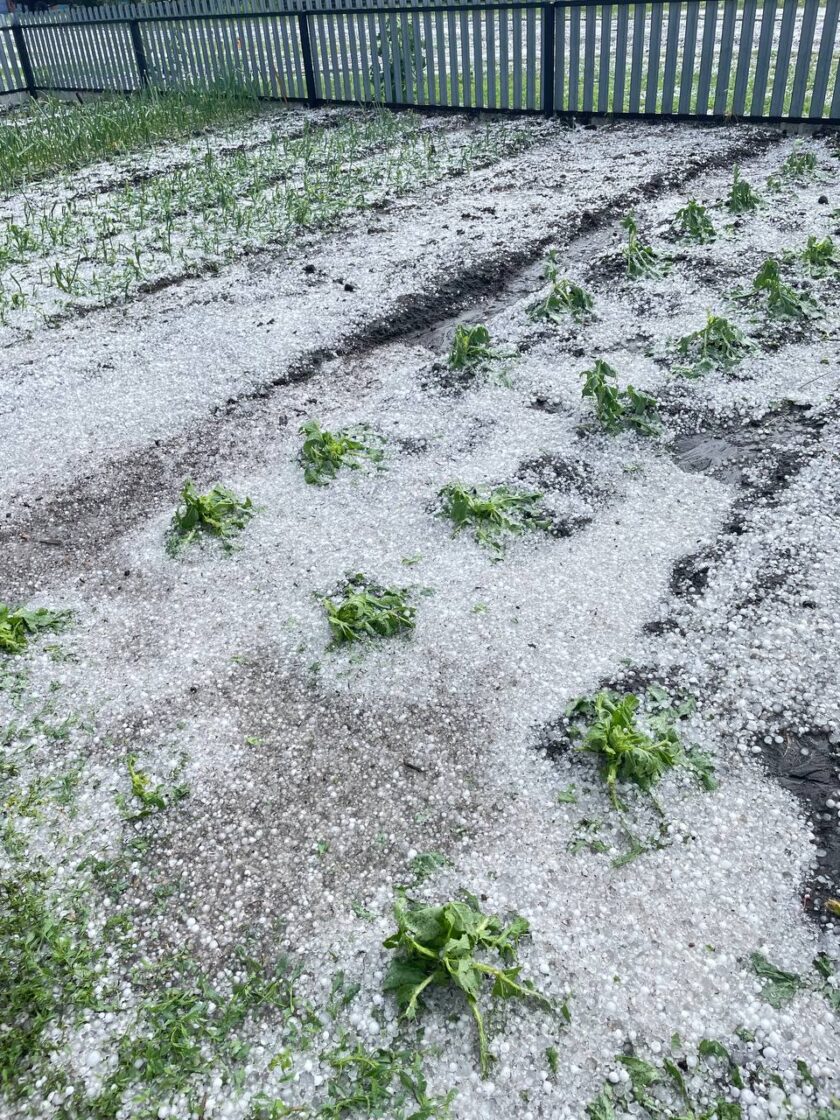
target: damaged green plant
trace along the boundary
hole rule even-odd
[[[616,1059],[628,1075],[623,1083],[617,1079],[617,1084],[606,1083],[600,1093],[586,1108],[587,1120],[616,1120],[616,1107],[620,1115],[631,1114],[649,1120],[742,1120],[743,1115],[739,1097],[746,1084],[745,1077],[749,1067],[751,1087],[761,1094],[779,1083],[777,1077],[751,1059],[743,1070],[726,1047],[715,1039],[702,1039],[698,1045],[696,1057],[693,1061],[676,1033],[671,1040],[670,1052],[657,1064],[632,1052],[619,1054]]]
[[[665,773],[680,764],[692,771],[706,790],[713,790],[716,786],[711,758],[695,748],[687,749],[682,742],[676,724],[686,710],[684,706],[673,707],[670,702],[658,702],[655,697],[665,690],[652,694],[651,706],[655,709],[645,715],[646,729],[640,726],[638,716],[641,700],[633,693],[621,695],[610,690],[602,690],[593,696],[577,699],[567,707],[566,718],[570,721],[569,734],[573,741],[580,740],[578,751],[595,754],[614,807],[620,811],[626,809],[618,797],[618,783],[632,783],[648,795]]]
[[[704,327],[681,338],[675,344],[676,353],[686,360],[686,364],[675,366],[673,370],[683,376],[693,378],[718,369],[727,370],[737,364],[754,346],[740,329],[725,318],[709,312]]]
[[[306,482],[315,485],[325,485],[334,478],[343,466],[354,470],[360,468],[363,460],[379,464],[384,458],[382,450],[371,443],[367,437],[367,430],[362,428],[340,430],[334,433],[321,428],[317,422],[313,420],[303,424],[298,432],[305,437],[300,456]]]
[[[68,610],[54,611],[44,608],[29,609],[22,607],[12,608],[0,602],[0,651],[10,654],[22,653],[27,647],[30,638],[41,632],[55,632],[65,627],[72,620],[72,612]]]
[[[795,149],[783,162],[778,174],[768,176],[767,185],[771,190],[781,190],[784,181],[795,182],[804,182],[815,172],[817,165],[817,159],[814,153]]]
[[[775,965],[761,952],[756,951],[750,955],[749,962],[753,971],[762,982],[761,997],[774,1008],[779,1009],[787,1005],[799,991],[806,990],[815,991],[826,999],[833,1011],[840,1014],[840,975],[830,957],[824,952],[819,953],[812,961],[815,976],[807,977],[782,969]]]
[[[352,1114],[369,1118],[386,1116],[408,1120],[448,1120],[456,1093],[453,1089],[443,1096],[429,1096],[427,1082],[422,1066],[422,1055],[417,1051],[400,1051],[384,1048],[370,1050],[358,1043],[352,1049],[346,1041],[324,1056],[334,1073],[326,1084],[326,1100],[316,1115],[324,1120],[342,1120]],[[264,1120],[276,1120],[277,1116],[295,1114],[296,1108],[274,1115],[267,1114]]]
[[[534,321],[544,320],[560,325],[567,315],[578,321],[584,318],[593,310],[593,299],[583,288],[566,278],[559,278],[557,250],[551,250],[548,255],[548,259],[544,269],[544,277],[552,286],[547,296],[531,305],[528,310],[529,317]]]
[[[155,785],[147,772],[140,768],[138,756],[130,753],[125,759],[131,787],[131,796],[139,809],[134,812],[128,798],[121,794],[117,796],[117,803],[127,820],[138,820],[167,809],[190,795],[186,785],[179,784],[169,787],[162,784]]]
[[[648,794],[666,771],[680,763],[683,753],[680,741],[674,729],[651,737],[640,728],[637,721],[639,698],[631,693],[621,697],[610,691],[604,690],[589,698],[578,699],[569,706],[566,713],[573,721],[569,732],[573,738],[581,737],[580,751],[595,754],[614,808],[621,810],[625,808],[617,793],[618,783],[633,783]]]
[[[806,246],[800,254],[802,261],[806,264],[811,275],[816,278],[820,278],[840,272],[840,254],[829,236],[819,240],[816,236],[812,235],[808,237]]]
[[[655,398],[629,385],[624,389],[619,389],[617,383],[617,373],[607,362],[597,358],[592,369],[584,371],[581,375],[585,380],[581,397],[593,399],[597,418],[608,432],[615,433],[623,429],[631,429],[646,435],[656,435],[659,429]]]
[[[456,370],[473,369],[491,360],[496,356],[490,347],[490,336],[486,326],[479,324],[474,325],[460,324],[456,327],[448,359],[449,368]]]
[[[752,293],[766,293],[766,307],[768,315],[776,318],[799,319],[814,319],[822,314],[820,307],[809,292],[800,292],[782,281],[778,262],[771,258],[767,258],[754,279],[752,286]]]
[[[453,534],[457,534],[466,528],[472,530],[475,540],[480,544],[491,548],[500,554],[504,549],[504,539],[507,535],[520,534],[526,529],[547,527],[549,522],[539,517],[539,505],[542,495],[538,492],[512,490],[504,485],[480,492],[476,487],[466,487],[459,483],[449,483],[438,492],[441,502],[440,515],[449,518],[454,524]]]
[[[630,214],[622,219],[621,224],[628,233],[628,242],[623,251],[629,277],[634,279],[649,278],[661,278],[668,271],[668,262],[659,256],[652,247],[641,242],[638,235],[638,228],[634,215]]]
[[[678,210],[674,219],[674,226],[678,234],[685,239],[704,244],[714,241],[716,237],[716,231],[706,208],[693,198],[688,200],[684,207]]]
[[[384,947],[397,952],[385,978],[384,989],[394,994],[404,1018],[414,1020],[422,1006],[421,997],[429,986],[453,988],[463,993],[477,1026],[481,1075],[487,1077],[491,1060],[485,1028],[478,1000],[488,982],[492,981],[491,996],[501,999],[523,998],[534,1000],[550,1010],[551,1003],[528,982],[519,980],[521,968],[517,960],[518,943],[530,931],[526,918],[514,914],[507,923],[497,916],[484,914],[475,897],[467,895],[464,901],[451,901],[439,906],[415,905],[404,896],[398,898],[393,909],[398,929],[385,940]],[[478,953],[498,955],[504,967],[479,959]]]
[[[408,589],[384,588],[360,572],[348,578],[336,594],[322,600],[335,645],[358,641],[373,637],[391,637],[401,632],[414,629],[416,609],[407,602]]]
[[[726,206],[730,212],[736,215],[753,211],[760,205],[760,198],[747,181],[741,178],[740,168],[737,164],[734,168],[732,185],[726,201]]]
[[[240,499],[230,490],[220,485],[215,486],[205,494],[200,494],[192,482],[187,479],[180,496],[180,503],[175,512],[167,537],[167,551],[173,556],[177,555],[202,533],[218,538],[226,551],[231,552],[235,546],[233,540],[249,522],[255,511],[250,498]]]

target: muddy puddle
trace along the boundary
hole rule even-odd
[[[711,421],[696,433],[677,436],[673,441],[672,450],[676,464],[687,473],[703,473],[725,483],[746,489],[761,497],[770,497],[772,493],[784,487],[802,466],[811,452],[827,419],[810,406],[788,401],[760,418],[738,425],[715,425]]]

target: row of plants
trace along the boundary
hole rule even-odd
[[[287,241],[302,229],[330,227],[348,215],[456,174],[497,161],[536,142],[538,133],[491,124],[476,129],[443,133],[410,114],[361,111],[333,126],[305,124],[300,135],[275,134],[258,147],[221,152],[208,148],[201,159],[86,200],[23,199],[18,220],[6,220],[0,238],[0,322],[12,321],[11,314],[26,311],[48,316],[79,302],[107,303],[136,291],[144,283],[165,276],[187,275],[231,261],[246,252]]]
[[[194,135],[208,128],[238,123],[260,113],[260,103],[255,93],[240,85],[226,84],[209,90],[192,89],[172,90],[162,94],[150,86],[127,98],[108,94],[80,103],[44,96],[30,102],[25,109],[7,115],[0,130],[0,192],[10,192],[42,177],[79,169],[97,160],[114,158],[134,151]]]

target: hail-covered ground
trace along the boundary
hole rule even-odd
[[[150,185],[217,158],[224,164],[233,218],[202,250],[197,232],[213,210],[194,182],[182,199],[174,233],[184,252],[165,255],[160,240],[121,294],[102,255],[96,284],[63,292],[34,248],[16,267],[26,299],[6,308],[0,397],[0,603],[73,614],[29,636],[23,652],[0,654],[0,780],[5,814],[0,933],[0,1116],[267,1120],[268,1118],[840,1117],[840,153],[835,137],[795,138],[747,127],[618,125],[584,129],[531,121],[371,123],[354,112],[321,114],[304,148],[297,111],[242,130],[26,189],[3,205],[15,225],[71,199],[77,227],[109,205],[135,238],[155,240]],[[466,935],[436,947],[454,970],[402,1016],[391,963],[433,969],[415,917],[416,952],[382,946],[397,927],[394,910],[466,900],[460,913],[523,917],[529,930],[509,980],[526,987],[517,998],[500,999],[469,956],[494,967],[514,967]],[[361,573],[374,597],[391,588],[413,624],[390,636],[340,643],[324,601],[337,604]],[[229,548],[209,533],[179,542],[171,523],[189,477],[202,494],[218,483],[251,506]],[[482,541],[447,517],[446,487],[534,495],[517,532]],[[307,189],[307,163],[349,159],[341,129],[370,149],[318,180],[309,212],[263,229],[255,219],[240,247],[227,241],[241,209],[271,207],[261,190]],[[670,756],[648,789],[620,780],[610,794],[606,759],[581,747],[631,737]],[[374,454],[307,481],[301,426],[351,433]],[[485,354],[452,369],[450,349],[458,325],[484,325]],[[694,198],[715,236],[694,241],[675,217]],[[243,160],[267,147],[272,173],[257,184]],[[759,202],[729,206],[735,166]],[[715,315],[733,330],[679,345]],[[568,310],[569,280],[591,297],[592,306]],[[489,1038],[483,1072],[473,996]],[[403,145],[411,145],[415,178],[398,175]],[[626,216],[639,226],[630,268]],[[356,181],[352,202],[323,203]]]

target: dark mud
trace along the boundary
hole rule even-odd
[[[827,422],[826,414],[811,407],[786,401],[759,419],[752,419],[741,425],[711,425],[707,417],[699,433],[675,437],[672,450],[677,466],[690,473],[702,473],[739,489],[740,494],[714,543],[679,559],[671,571],[670,590],[675,597],[691,600],[704,594],[718,564],[745,531],[750,509],[757,504],[770,506],[816,452],[821,431]],[[756,583],[747,593],[743,604],[759,602],[781,585],[779,566],[768,564]]]
[[[704,473],[722,482],[744,489],[753,499],[767,500],[786,487],[812,455],[819,440],[820,432],[827,422],[826,415],[811,406],[785,400],[776,408],[757,419],[751,419],[740,425],[714,425],[708,417],[696,433],[676,436],[673,443],[673,453],[676,464],[688,473]]]
[[[827,734],[816,730],[798,734],[788,729],[780,732],[784,739],[784,748],[758,740],[768,773],[800,800],[815,834],[816,864],[805,885],[803,903],[807,911],[820,921],[826,921],[825,901],[840,898],[840,821],[837,816],[840,805],[840,743],[832,743]]]
[[[523,461],[516,472],[515,479],[545,496],[540,516],[549,522],[547,530],[553,537],[567,538],[592,522],[595,510],[606,504],[612,494],[610,488],[600,480],[595,467],[587,460],[578,456],[572,458],[550,453]]]

